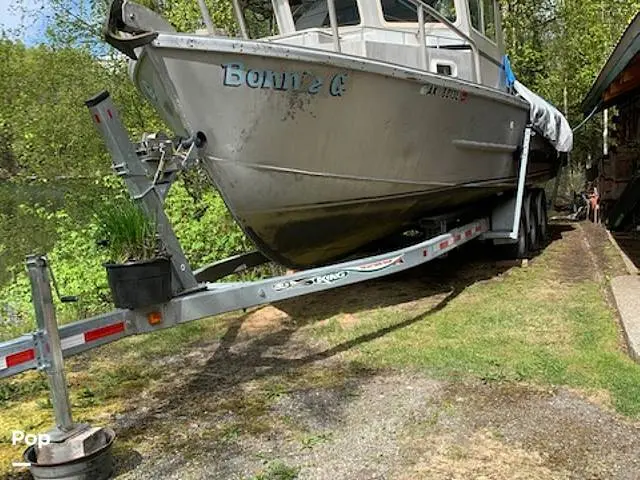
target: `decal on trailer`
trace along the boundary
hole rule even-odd
[[[246,87],[254,89],[266,89],[284,91],[301,91],[314,96],[324,90],[334,97],[341,96],[346,92],[347,73],[338,73],[326,79],[306,71],[275,71],[263,69],[247,69],[241,62],[222,64],[223,73],[222,77],[223,85],[230,87]]]
[[[395,265],[404,264],[404,253],[395,257],[381,260],[360,266],[348,267],[343,270],[313,277],[298,279],[286,280],[274,284],[273,289],[277,292],[293,288],[310,287],[316,285],[332,285],[341,281],[348,277],[349,272],[368,273],[378,272]]]
[[[348,271],[342,271],[334,272],[314,277],[298,279],[287,280],[274,284],[273,289],[276,291],[281,291],[293,288],[308,287],[316,285],[332,285],[344,279],[349,275]]]
[[[364,265],[351,268],[347,269],[350,271],[361,272],[367,273],[380,271],[395,265],[402,264],[404,263],[404,254],[398,256]]]

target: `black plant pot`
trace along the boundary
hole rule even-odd
[[[107,271],[109,285],[115,306],[119,308],[135,309],[165,302],[171,298],[171,275],[170,262],[168,258],[159,258],[147,261],[133,262],[123,264],[104,264]]]

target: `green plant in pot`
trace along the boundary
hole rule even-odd
[[[148,217],[137,204],[130,200],[121,200],[104,207],[95,215],[98,226],[98,244],[103,247],[108,260],[104,265],[107,271],[108,280],[115,306],[121,308],[135,309],[168,301],[171,297],[171,273],[170,262],[157,234],[157,223]]]

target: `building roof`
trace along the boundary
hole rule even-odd
[[[630,66],[637,70],[638,83],[640,86],[640,64],[636,56],[640,50],[640,13],[638,13],[625,32],[604,66],[594,84],[582,103],[582,109],[585,114],[589,114],[596,109],[601,110],[614,105],[621,95],[630,92],[629,85],[621,88],[621,76]],[[620,85],[614,85],[617,80]]]

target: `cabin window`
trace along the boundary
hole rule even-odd
[[[469,4],[471,19],[471,23],[474,29],[486,36],[488,38],[494,41],[496,40],[495,7],[494,0],[469,0]]]
[[[452,76],[453,74],[453,69],[451,65],[447,64],[437,64],[437,73],[441,75]]]
[[[312,28],[330,27],[330,21],[327,4],[326,0],[291,0],[290,5],[296,30],[302,30]],[[360,17],[357,5],[356,0],[334,0],[338,25],[341,26],[358,25],[360,22]]]
[[[383,14],[385,22],[409,22],[413,23],[417,22],[417,6],[406,0],[381,0]],[[456,13],[453,0],[423,0],[451,22],[456,22]],[[437,20],[425,12],[425,22],[437,22]]]

